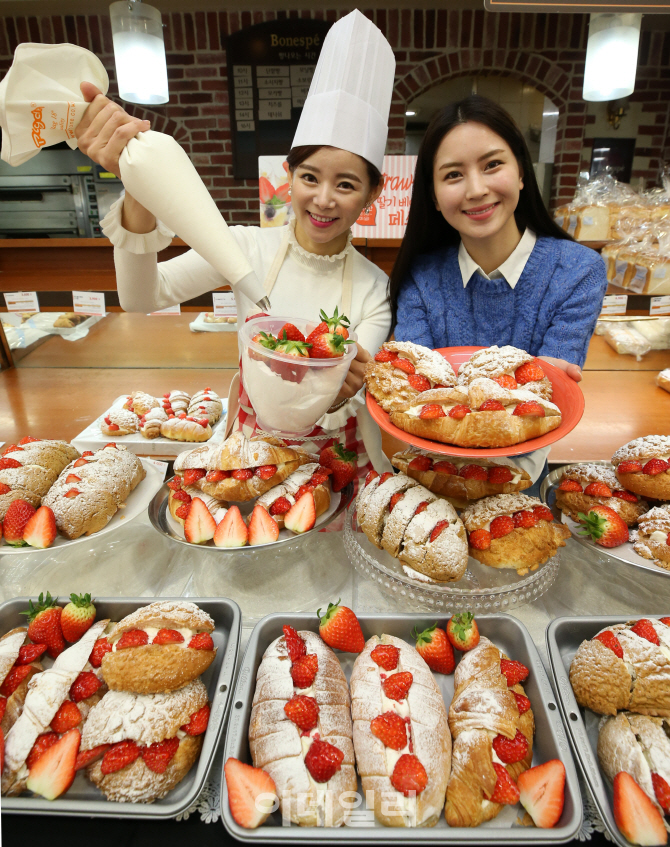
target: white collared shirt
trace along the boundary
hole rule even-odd
[[[463,282],[463,286],[465,289],[473,274],[477,273],[489,280],[504,278],[511,288],[514,289],[523,271],[537,240],[536,234],[526,227],[524,234],[515,249],[503,263],[489,274],[487,275],[468,253],[462,241],[459,248],[458,260]]]

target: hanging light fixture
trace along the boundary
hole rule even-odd
[[[641,21],[643,15],[635,13],[597,13],[590,15],[589,32],[584,75],[583,98],[588,101],[612,101],[629,95],[634,91]]]
[[[117,79],[120,97],[127,102],[149,105],[156,105],[168,102],[169,96],[166,61],[161,14],[159,10],[138,0],[120,0],[110,5],[110,12]]]

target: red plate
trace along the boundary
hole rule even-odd
[[[400,429],[391,423],[389,415],[378,404],[369,392],[366,395],[367,406],[374,421],[386,432],[401,441],[422,449],[451,456],[460,456],[472,458],[522,455],[549,445],[563,438],[577,426],[583,414],[585,404],[584,397],[577,383],[562,370],[543,360],[542,367],[552,384],[553,394],[552,401],[561,411],[562,421],[559,427],[540,437],[528,440],[514,446],[499,448],[462,448],[412,435]],[[442,354],[457,372],[460,365],[469,359],[474,352],[484,348],[473,346],[440,348],[435,351]]]

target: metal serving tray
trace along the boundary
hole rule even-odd
[[[215,660],[201,678],[207,688],[211,707],[210,720],[199,759],[181,783],[164,798],[151,804],[111,802],[80,773],[67,793],[53,802],[27,793],[17,797],[2,797],[2,812],[49,815],[57,814],[96,817],[151,819],[166,819],[175,817],[190,807],[202,790],[221,736],[230,701],[230,696],[241,635],[241,613],[236,603],[226,598],[155,598],[161,601],[175,600],[193,602],[209,614],[216,624],[212,636],[218,651]],[[152,602],[151,598],[95,598],[98,620],[106,618],[117,622],[135,610]],[[28,607],[28,598],[16,598],[0,605],[0,632],[4,633],[15,627],[25,625],[25,617],[18,614]]]
[[[373,814],[360,807],[352,813],[350,824],[340,828],[322,828],[283,826],[280,811],[274,813],[264,825],[254,830],[245,829],[236,824],[230,813],[225,781],[221,791],[222,820],[230,833],[239,840],[255,843],[397,843],[438,844],[446,842],[488,844],[557,844],[569,841],[577,835],[582,821],[582,804],[577,775],[553,693],[539,655],[525,626],[515,618],[502,614],[477,617],[480,633],[492,639],[507,655],[524,663],[531,671],[524,686],[533,706],[536,729],[532,764],[538,764],[559,757],[566,766],[566,789],[564,810],[558,826],[550,830],[511,825],[523,811],[522,807],[508,807],[495,820],[476,828],[449,828],[443,815],[435,828],[387,828],[375,822]],[[317,616],[302,614],[274,614],[266,617],[257,624],[248,643],[238,677],[226,737],[224,759],[233,756],[246,763],[252,763],[248,742],[248,728],[257,672],[265,650],[273,640],[282,635],[282,625],[289,624],[297,629],[318,632]],[[412,644],[411,631],[415,625],[421,630],[435,622],[435,618],[418,615],[380,615],[359,616],[365,638],[385,633],[399,637]],[[453,696],[453,675],[436,674],[435,678],[442,691],[447,708]],[[348,680],[355,658],[352,654],[337,653]]]
[[[612,809],[612,788],[600,772],[597,754],[598,726],[602,717],[577,705],[569,679],[569,668],[581,642],[590,639],[603,628],[632,620],[629,616],[616,616],[560,617],[551,622],[546,632],[547,649],[561,712],[577,759],[600,814],[608,830],[612,840],[623,847],[630,847],[630,843],[620,832],[615,822]]]

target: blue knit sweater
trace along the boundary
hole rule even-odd
[[[589,248],[571,241],[539,236],[514,290],[504,279],[489,280],[476,273],[464,289],[458,259],[458,247],[453,246],[421,256],[416,260],[400,291],[395,339],[401,341],[409,341],[429,347],[512,345],[534,354],[560,358],[583,366],[607,286],[605,266],[600,256]]]

